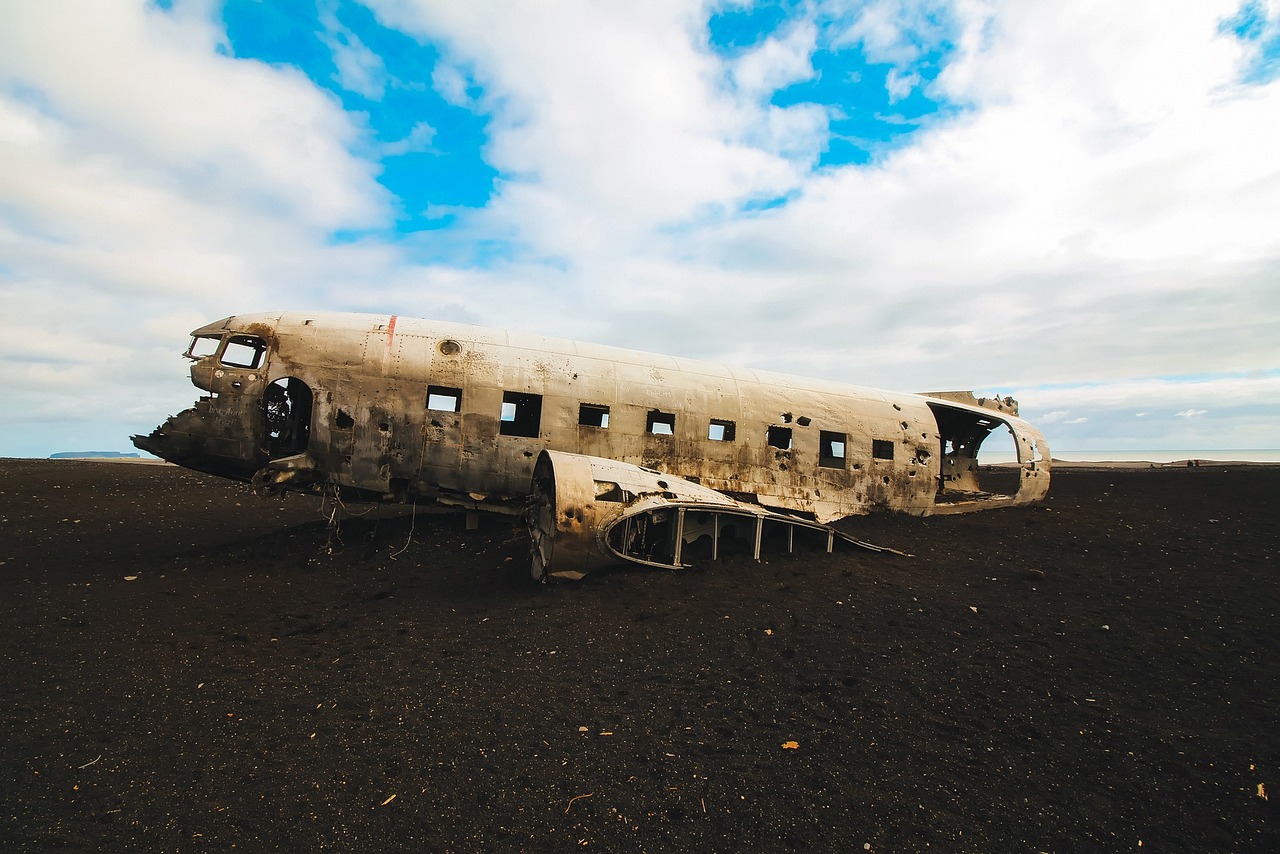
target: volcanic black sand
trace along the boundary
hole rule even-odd
[[[723,562],[681,573],[624,568],[545,588],[529,580],[524,535],[508,521],[490,520],[468,533],[460,517],[428,517],[380,507],[329,532],[317,498],[258,499],[244,487],[166,466],[116,463],[0,460],[0,847],[4,850],[349,850],[890,851],[1280,851],[1279,468],[1222,467],[1058,471],[1044,506],[937,519],[869,518],[846,523],[863,538],[912,552],[912,558],[857,551]]]

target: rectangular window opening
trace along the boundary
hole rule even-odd
[[[585,404],[580,404],[578,425],[602,428],[608,429],[609,424],[609,407],[605,405]]]
[[[735,422],[731,421],[715,419],[711,419],[708,432],[708,440],[715,441],[732,442],[735,438]]]
[[[500,435],[528,437],[535,437],[539,435],[542,400],[541,395],[508,391],[504,393],[500,422]]]
[[[428,386],[427,409],[432,410],[450,412],[460,412],[461,389],[438,386]]]
[[[244,368],[257,368],[261,365],[263,356],[266,350],[266,342],[259,338],[251,336],[237,335],[229,338],[219,361],[225,366]]]
[[[792,428],[779,426],[769,426],[767,434],[767,443],[769,446],[785,450],[789,450],[792,445]]]
[[[890,460],[894,459],[894,443],[889,440],[881,440],[877,439],[872,441],[872,455],[873,459]]]
[[[652,410],[648,413],[646,425],[646,431],[651,434],[660,435],[674,435],[675,415],[672,413],[666,413],[656,410]]]
[[[820,430],[820,440],[819,467],[846,468],[846,454],[847,434]]]

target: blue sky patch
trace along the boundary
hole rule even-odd
[[[926,54],[906,72],[886,63],[870,63],[861,49],[852,47],[839,50],[819,50],[812,59],[816,76],[775,93],[772,103],[783,108],[807,102],[825,106],[830,116],[830,142],[819,161],[819,167],[867,163],[876,157],[907,144],[913,135],[931,118],[955,113],[959,107],[931,98],[924,87],[940,73],[945,56],[942,48]]]
[[[1233,36],[1250,48],[1242,73],[1243,83],[1262,84],[1270,82],[1280,76],[1280,13],[1275,17],[1268,17],[1266,6],[1259,0],[1245,0],[1235,15],[1222,21],[1219,27],[1219,32]]]
[[[801,4],[792,0],[775,0],[775,2],[760,2],[745,6],[727,8],[712,15],[708,22],[709,45],[722,57],[731,58],[758,46],[794,16]]]
[[[373,135],[373,151],[362,153],[383,165],[379,181],[401,201],[395,229],[401,233],[438,229],[452,222],[452,217],[429,214],[431,206],[481,207],[492,197],[497,171],[483,161],[487,116],[447,100],[429,83],[441,58],[436,46],[420,43],[402,33],[382,27],[366,7],[344,1],[318,10],[315,3],[302,1],[262,3],[249,0],[228,0],[222,13],[234,57],[298,67],[318,86],[337,96],[346,111],[364,114]],[[471,103],[477,102],[478,89],[470,87]]]
[[[864,164],[905,145],[928,121],[955,114],[960,106],[941,101],[929,94],[929,86],[938,76],[955,48],[951,40],[956,26],[941,6],[897,22],[900,43],[894,46],[894,59],[872,55],[864,43],[841,36],[856,24],[861,7],[848,14],[815,12],[800,3],[781,0],[725,9],[713,15],[708,22],[709,44],[718,55],[730,59],[757,47],[806,16],[818,28],[818,46],[811,59],[815,75],[773,94],[771,104],[782,108],[811,103],[824,107],[829,117],[829,142],[818,161],[818,167]]]

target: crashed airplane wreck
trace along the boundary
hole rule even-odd
[[[229,317],[196,329],[187,352],[193,384],[208,394],[146,436],[133,436],[136,447],[187,468],[251,483],[259,490],[341,495],[341,499],[395,502],[526,516],[535,578],[577,578],[600,566],[626,561],[670,569],[732,553],[760,557],[762,549],[831,548],[840,540],[877,550],[829,526],[836,519],[882,510],[922,516],[1022,505],[1042,499],[1049,486],[1049,449],[1041,432],[1019,417],[1011,398],[979,399],[969,392],[899,393],[482,327],[393,316],[321,313],[265,313]],[[977,466],[978,448],[995,430],[1009,431],[1018,465],[1002,472]]]

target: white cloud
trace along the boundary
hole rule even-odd
[[[1180,411],[1174,414],[1177,417],[1188,418],[1192,418],[1207,414],[1208,414],[1208,410],[1200,410],[1192,408]]]
[[[0,11],[0,70],[11,91],[38,91],[30,106],[49,105],[50,117],[65,133],[65,156],[96,161],[111,172],[176,177],[205,193],[242,196],[279,207],[279,212],[326,229],[342,223],[372,224],[384,215],[383,200],[371,190],[372,166],[349,157],[347,150],[363,131],[334,101],[311,85],[301,73],[220,55],[221,33],[210,21],[204,3],[179,3],[172,14],[140,3],[88,4],[52,1],[37,3],[8,3]]]
[[[447,102],[455,106],[465,107],[469,108],[475,106],[468,92],[472,84],[467,75],[457,66],[445,61],[436,63],[432,73],[432,86]]]
[[[916,60],[921,52],[921,45],[936,45],[944,36],[944,27],[941,21],[947,14],[949,4],[935,0],[871,0],[867,2],[849,2],[843,0],[822,4],[824,10],[842,17],[847,22],[832,40],[837,45],[861,44],[870,62],[906,65]]]
[[[1213,376],[1195,379],[1176,379],[1151,377],[1064,386],[1028,387],[1016,390],[1019,401],[1035,400],[1038,418],[1093,407],[1132,412],[1136,403],[1140,414],[1155,419],[1162,412],[1197,409],[1196,404],[1212,400],[1216,409],[1263,405],[1280,398],[1280,374]]]
[[[492,111],[490,162],[512,178],[495,201],[491,218],[515,225],[525,240],[549,254],[584,261],[628,255],[652,230],[753,198],[775,196],[797,188],[803,173],[789,158],[816,156],[823,132],[810,107],[774,111],[758,101],[759,88],[808,74],[807,52],[813,33],[800,26],[784,38],[771,40],[728,70],[701,43],[702,9],[699,3],[667,2],[606,6],[587,2],[538,3],[480,2],[464,4],[397,2],[373,2],[381,20],[446,45],[449,59],[438,73],[437,89],[457,93],[461,85],[447,69],[464,64],[488,95],[484,105]],[[745,94],[736,95],[720,82],[730,73]]]
[[[920,74],[913,73],[904,73],[896,69],[891,69],[888,73],[886,79],[886,86],[891,102],[897,102],[907,97],[921,82]]]
[[[380,153],[385,157],[402,155],[408,153],[430,151],[437,131],[429,124],[425,122],[416,122],[404,138],[380,145]]]
[[[308,283],[345,275],[357,282],[390,256],[379,247],[326,245],[334,229],[370,227],[391,220],[388,194],[375,182],[375,166],[348,153],[367,134],[364,128],[298,72],[226,56],[210,3],[178,3],[171,13],[140,3],[14,3],[0,4],[0,290],[0,374],[8,423],[43,424],[42,433],[57,435],[64,421],[91,422],[120,449],[128,430],[149,430],[163,413],[191,400],[175,356],[191,328],[223,314],[309,302]],[[39,432],[20,441],[49,441]]]
[[[382,59],[362,42],[357,35],[339,21],[336,12],[336,0],[320,3],[320,20],[323,30],[320,36],[323,43],[330,49],[337,71],[335,78],[342,87],[372,100],[383,98],[388,81],[388,75]]]
[[[810,79],[814,74],[811,58],[816,42],[815,26],[806,21],[791,27],[780,36],[769,37],[758,46],[731,61],[729,72],[739,92],[754,98],[767,100],[775,91],[795,83]]]
[[[849,2],[845,0],[830,0],[818,4],[818,9],[841,22],[831,40],[835,47],[861,46],[868,62],[891,65],[885,82],[891,101],[896,102],[906,97],[923,82],[920,75],[910,70],[926,50],[940,50],[945,43],[955,38],[952,4],[935,0],[872,0],[868,2]],[[961,8],[973,4],[959,3]]]

